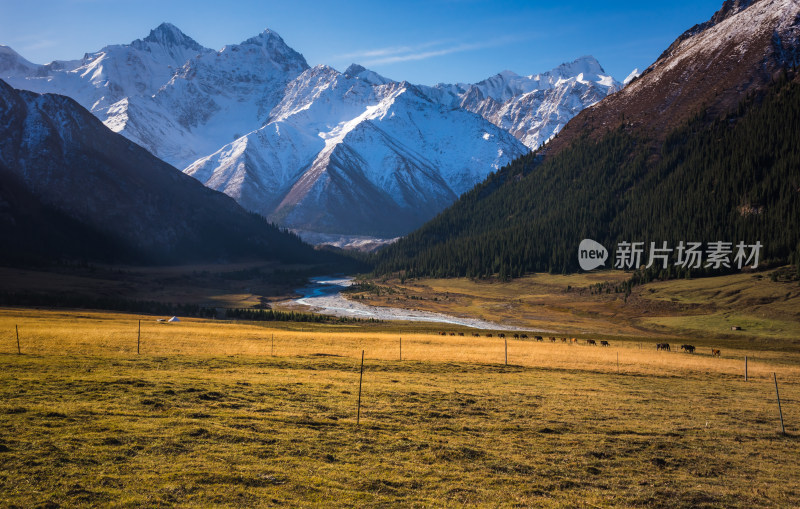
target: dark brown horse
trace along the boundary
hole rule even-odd
[[[658,343],[657,346],[657,350],[662,350],[671,351],[669,343]]]
[[[694,353],[695,349],[696,348],[692,345],[685,344],[681,346],[682,351],[683,350],[687,353]]]

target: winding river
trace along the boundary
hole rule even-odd
[[[477,319],[463,318],[432,312],[388,307],[372,306],[346,299],[340,292],[352,284],[352,278],[344,277],[323,277],[311,278],[309,285],[297,291],[304,296],[292,302],[300,305],[309,307],[311,311],[335,316],[367,319],[433,322],[465,326],[479,329],[502,330],[523,330],[518,328]]]

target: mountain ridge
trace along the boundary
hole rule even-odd
[[[73,61],[62,61],[31,68],[10,56],[4,68],[0,58],[0,72],[14,87],[70,95],[114,130],[216,189],[227,193],[249,209],[291,228],[329,233],[374,234],[393,237],[412,230],[486,176],[552,136],[573,114],[619,87],[612,78],[601,78],[602,68],[593,58],[583,57],[540,75],[515,76],[506,103],[388,79],[355,63],[342,73],[323,65],[311,70],[302,55],[288,46],[278,34],[269,29],[238,44],[227,45],[218,51],[203,47],[170,23],[163,23],[129,45],[112,45]],[[489,91],[489,85],[470,85],[476,94]],[[369,137],[379,148],[368,151],[362,140]],[[378,117],[370,111],[383,108],[389,116]],[[313,110],[320,118],[312,118],[302,109]],[[320,77],[313,84],[308,78],[310,72]],[[318,101],[333,101],[329,106],[313,104]],[[380,219],[392,226],[380,230]],[[444,130],[460,133],[454,137]]]

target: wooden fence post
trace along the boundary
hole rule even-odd
[[[16,337],[18,349],[18,354],[21,354],[20,344],[19,337],[18,329],[18,325],[15,325]]]
[[[141,327],[141,320],[138,320],[138,325],[137,344],[137,355],[140,354],[140,347]]]
[[[362,350],[361,368],[360,372],[359,387],[358,399],[357,410],[357,427],[360,422],[360,407],[362,387],[363,375],[364,354],[364,350]]]
[[[780,400],[776,375],[777,374],[773,373],[777,399],[779,411],[782,433],[784,435],[786,434],[783,420]]]
[[[508,363],[507,346],[507,339],[504,338],[505,344],[505,365],[509,364]]]

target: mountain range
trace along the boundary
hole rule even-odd
[[[621,242],[665,242],[674,247],[685,241],[762,244],[761,263],[800,263],[800,73],[800,4],[795,0],[727,0],[712,18],[685,31],[657,60],[620,91],[579,112],[549,143],[498,171],[421,228],[377,253],[377,272],[425,276],[515,277],[535,271],[570,272],[579,271],[577,253],[581,239],[593,239],[610,250],[610,263],[614,263],[613,247]],[[656,265],[654,277],[704,273],[705,266],[687,270],[672,265],[665,269]]]
[[[583,57],[540,75],[520,76],[507,70],[479,83],[426,86],[391,80],[355,64],[342,72],[323,65],[312,67],[270,29],[248,40],[216,50],[205,48],[166,22],[145,37],[124,45],[112,45],[73,61],[55,61],[45,65],[32,64],[6,46],[0,46],[0,76],[15,88],[69,96],[97,116],[105,125],[213,189],[222,191],[247,209],[300,232],[390,237],[408,233],[443,209],[490,174],[554,136],[576,113],[622,88],[592,57]]]

